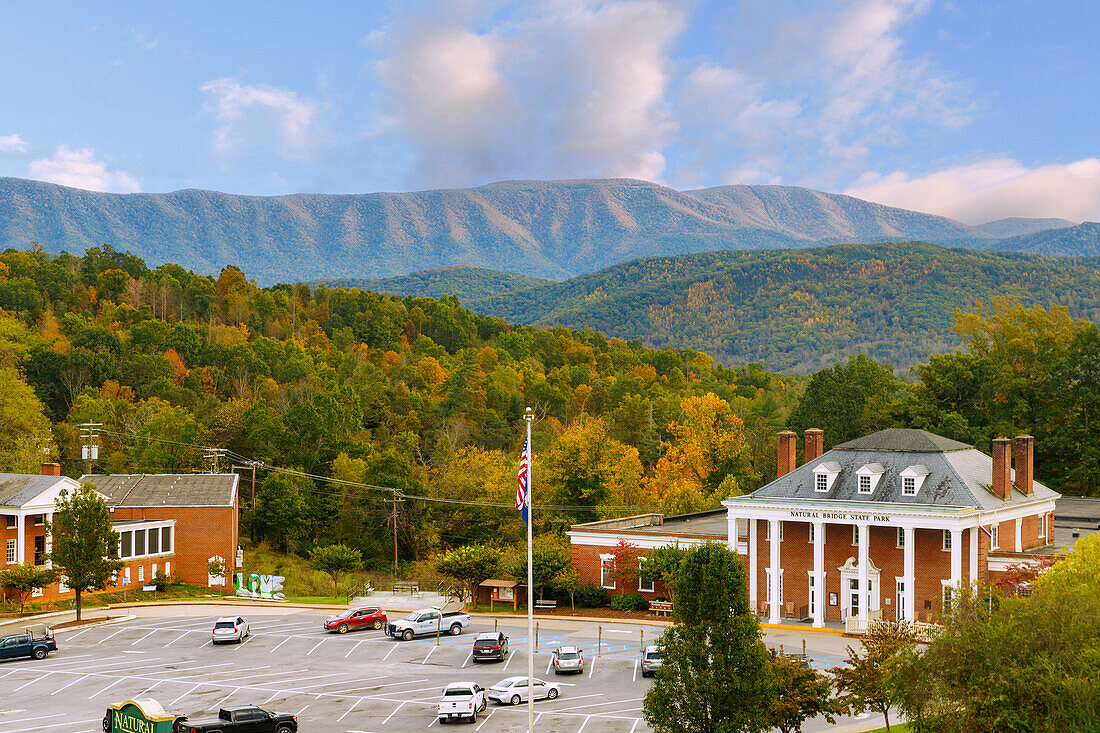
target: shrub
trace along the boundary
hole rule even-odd
[[[622,595],[617,595],[611,598],[611,606],[614,610],[623,611],[643,611],[648,609],[649,603],[644,597],[639,594],[624,594]]]
[[[608,601],[609,595],[607,590],[597,585],[591,584],[579,586],[575,593],[575,600],[577,605],[582,607],[595,608],[601,607],[606,605]]]

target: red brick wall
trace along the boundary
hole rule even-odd
[[[113,521],[175,519],[174,541],[175,559],[172,565],[173,575],[187,583],[203,586],[207,585],[207,559],[216,555],[226,559],[225,588],[232,588],[232,574],[236,571],[235,564],[238,535],[237,510],[233,507],[116,507],[112,514]]]
[[[571,556],[573,565],[580,575],[583,584],[601,585],[600,580],[601,554],[612,554],[615,548],[615,544],[603,547],[598,546],[571,544]],[[632,594],[639,594],[646,598],[651,600],[657,597],[668,597],[668,593],[662,583],[654,582],[654,591],[639,591],[637,582],[631,584],[629,588],[618,587],[614,589],[608,589],[609,595]],[[645,557],[646,549],[638,549],[638,557]]]

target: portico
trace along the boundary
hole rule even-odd
[[[892,429],[842,444],[796,468],[790,452],[794,434],[780,434],[779,465],[791,469],[751,495],[726,500],[730,527],[747,520],[748,534],[745,550],[751,605],[771,624],[790,617],[808,620],[817,628],[829,621],[843,621],[850,630],[861,631],[875,618],[930,621],[958,587],[987,579],[982,560],[1008,538],[1018,547],[1035,547],[1048,543],[1037,531],[1053,515],[1056,493],[1037,483],[1017,487],[1003,469],[1006,453],[997,461],[969,446],[921,431]],[[1030,438],[1022,435],[1017,459],[1030,460]],[[816,450],[808,430],[806,447],[811,456]],[[1018,473],[1030,481],[1030,471]]]

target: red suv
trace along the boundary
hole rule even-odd
[[[363,607],[361,608],[350,608],[335,616],[326,618],[323,625],[326,631],[335,631],[342,634],[352,630],[366,628],[381,629],[386,625],[387,617],[385,611],[377,607]]]

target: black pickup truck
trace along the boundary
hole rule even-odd
[[[299,730],[296,716],[286,713],[272,713],[254,706],[220,709],[217,718],[191,720],[184,716],[177,718],[173,725],[173,733],[230,733],[236,731],[243,733],[295,733]]]
[[[26,633],[0,637],[0,660],[22,657],[32,657],[36,659],[43,659],[51,652],[56,651],[58,647],[53,637],[52,630],[47,628],[42,634],[30,630]]]

